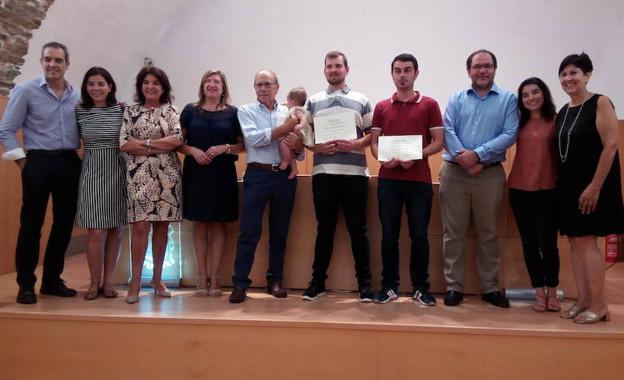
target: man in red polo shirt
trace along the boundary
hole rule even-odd
[[[398,298],[399,276],[399,237],[403,204],[405,204],[411,241],[410,258],[410,276],[414,290],[413,299],[423,305],[433,306],[437,302],[429,292],[428,271],[429,256],[428,227],[430,219],[433,195],[428,157],[442,150],[444,141],[444,133],[442,117],[438,104],[434,99],[423,96],[412,87],[419,73],[417,59],[412,54],[399,54],[391,63],[391,73],[397,92],[389,99],[383,100],[376,105],[373,116],[371,149],[374,156],[378,157],[379,136],[422,135],[422,159],[405,161],[396,158],[383,162],[378,177],[378,191],[379,215],[382,226],[382,290],[374,299],[374,303],[384,303]]]

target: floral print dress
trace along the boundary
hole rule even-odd
[[[143,221],[178,221],[182,219],[182,207],[181,164],[176,151],[172,152],[151,154],[146,156],[127,154],[126,159],[127,166],[128,206],[128,222],[133,223]],[[170,104],[165,104],[158,108],[148,109],[139,104],[126,107],[124,114],[124,120],[120,135],[120,147],[128,142],[129,136],[143,140],[150,139],[154,140],[173,135],[182,140],[178,109]]]

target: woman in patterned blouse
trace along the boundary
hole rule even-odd
[[[181,221],[182,215],[181,165],[175,150],[182,144],[182,139],[178,111],[171,103],[171,86],[165,72],[153,66],[146,66],[138,73],[136,81],[136,104],[125,108],[124,121],[120,137],[120,149],[127,154],[128,214],[128,221],[132,226],[131,234],[132,278],[129,286],[126,303],[135,303],[139,301],[141,274],[148,244],[148,237],[151,226],[152,232],[153,275],[151,284],[157,297],[171,297],[171,293],[161,279],[168,237],[169,223],[173,221]]]

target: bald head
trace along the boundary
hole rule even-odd
[[[276,101],[276,96],[279,89],[279,85],[278,80],[276,75],[273,71],[267,70],[261,70],[256,73],[254,81],[254,86],[256,93],[258,101],[263,104],[270,109],[273,109]]]
[[[278,79],[274,71],[268,70],[260,70],[255,74],[254,81],[254,85],[258,82],[258,78],[259,76],[272,78],[270,80],[276,84],[279,84]]]

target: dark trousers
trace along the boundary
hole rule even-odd
[[[552,287],[558,286],[558,280],[560,264],[557,243],[556,198],[556,190],[526,191],[515,189],[509,189],[509,199],[523,245],[523,252],[526,265],[531,281],[532,287],[536,288],[545,286]]]
[[[333,251],[335,233],[339,209],[342,206],[348,231],[350,235],[352,252],[355,263],[355,270],[359,288],[368,287],[371,283],[370,260],[370,251],[366,227],[366,211],[368,188],[368,178],[364,176],[358,176],[323,174],[316,174],[312,179],[314,204],[317,221],[317,234],[315,246],[312,281],[318,284],[324,284],[327,277],[327,271]]]
[[[429,290],[428,274],[429,256],[428,229],[431,213],[433,193],[431,184],[422,182],[386,179],[378,179],[378,188],[379,217],[382,227],[382,240],[381,245],[383,269],[382,274],[382,288],[398,290],[400,277],[399,272],[400,255],[399,250],[399,241],[403,206],[405,203],[409,233],[411,241],[410,252],[410,275],[412,284],[415,290]]]
[[[23,201],[20,217],[20,227],[17,241],[16,254],[17,283],[20,287],[33,288],[37,279],[34,273],[39,259],[41,229],[44,222],[49,197],[52,197],[53,222],[45,253],[42,282],[54,284],[60,280],[60,276],[63,271],[65,251],[71,239],[77,204],[78,188],[81,162],[76,153],[70,151],[57,154],[37,153],[28,153],[25,166],[22,172],[22,187]]]
[[[244,177],[242,200],[242,212],[240,224],[240,234],[238,240],[233,280],[234,287],[247,289],[251,284],[249,277],[253,263],[257,244],[261,237],[263,216],[266,205],[270,203],[269,220],[269,266],[266,276],[268,282],[274,281],[281,282],[283,278],[284,259],[289,225],[294,202],[297,179],[288,180],[289,171],[283,171],[275,172],[268,170],[253,168],[248,168]]]

